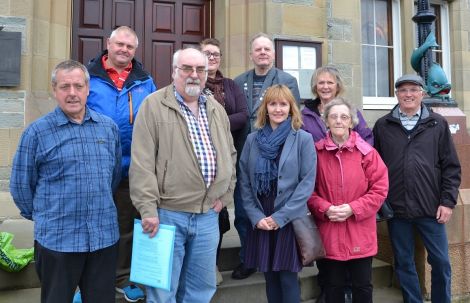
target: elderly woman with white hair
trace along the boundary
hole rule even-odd
[[[354,302],[368,303],[372,301],[371,267],[372,263],[372,257],[377,253],[376,214],[388,194],[388,175],[386,166],[375,149],[352,129],[358,123],[357,112],[349,102],[341,97],[337,97],[328,103],[324,108],[324,119],[328,130],[325,138],[315,143],[318,158],[316,183],[314,192],[308,202],[308,207],[315,217],[326,252],[326,258],[322,260],[324,270],[326,303],[344,302],[344,288],[347,284],[346,279],[348,272],[352,283],[352,295]]]

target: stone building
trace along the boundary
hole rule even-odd
[[[226,76],[234,77],[251,67],[248,52],[250,36],[261,31],[273,36],[276,44],[276,65],[290,72],[298,78],[303,98],[309,98],[309,78],[314,68],[321,65],[334,64],[345,78],[347,95],[364,113],[370,125],[395,104],[393,81],[404,73],[411,73],[410,56],[417,44],[416,24],[411,20],[417,11],[413,0],[184,0],[174,0],[0,0],[0,26],[4,27],[3,31],[21,33],[21,54],[20,85],[12,87],[0,86],[0,205],[11,204],[8,186],[12,158],[22,131],[25,126],[54,108],[55,102],[51,99],[50,72],[59,61],[70,58],[86,61],[97,53],[89,50],[102,48],[108,35],[115,26],[130,25],[138,33],[140,42],[138,56],[157,81],[160,87],[169,83],[170,53],[184,45],[196,43],[202,37],[216,36],[222,43],[222,70]],[[470,0],[430,0],[432,10],[437,16],[435,31],[441,48],[435,52],[436,59],[443,67],[452,85],[452,95],[470,126],[470,16]],[[460,293],[470,284],[468,272],[456,281]],[[455,263],[470,261],[470,250],[456,252]],[[468,241],[470,226],[463,221],[465,235],[455,237],[455,241]],[[17,214],[14,210],[0,212],[0,220]],[[470,201],[470,194],[461,194],[463,203]],[[459,132],[466,132],[465,127],[461,127]]]

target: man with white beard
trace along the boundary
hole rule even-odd
[[[188,48],[176,52],[173,57],[173,83],[148,96],[140,108],[134,127],[130,173],[130,188],[133,204],[141,214],[143,230],[152,238],[157,233],[160,223],[176,226],[176,231],[170,292],[146,286],[147,302],[171,303],[176,302],[206,303],[210,301],[216,289],[216,277],[215,273],[216,251],[219,239],[218,214],[225,205],[232,203],[236,174],[235,169],[236,153],[232,140],[229,121],[224,109],[213,97],[202,94],[207,76],[208,58],[199,50]]]

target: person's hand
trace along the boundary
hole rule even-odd
[[[439,206],[437,211],[436,218],[438,221],[438,223],[444,224],[448,222],[450,219],[452,215],[453,211],[451,208],[444,206],[440,205],[442,206]]]
[[[271,228],[272,230],[276,230],[280,227],[279,226],[271,216],[266,218],[265,218],[268,224]]]
[[[213,210],[217,213],[218,213],[222,210],[223,206],[223,202],[219,199],[215,199],[212,205]]]
[[[335,205],[330,206],[330,207],[326,213],[326,214],[330,221],[335,222],[343,222],[347,220],[353,213],[352,209],[349,204],[341,204],[343,205],[333,206]]]
[[[265,230],[267,231],[272,230],[272,229],[269,224],[267,220],[267,218],[264,218],[260,220],[256,225],[257,228],[260,229]]]
[[[159,227],[159,218],[157,217],[152,217],[150,218],[143,218],[141,222],[141,223],[144,233],[150,233],[149,236],[151,238],[155,236],[158,231]]]

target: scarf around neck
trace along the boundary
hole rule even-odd
[[[273,130],[268,122],[263,128],[258,131],[255,139],[258,145],[260,153],[256,162],[255,173],[255,180],[257,192],[260,194],[268,194],[271,189],[271,182],[277,178],[278,170],[276,159],[281,152],[280,148],[285,142],[287,137],[291,130],[291,118],[289,117],[284,121],[273,131]]]
[[[208,76],[206,83],[206,88],[210,89],[210,90],[214,96],[214,97],[221,105],[225,107],[225,101],[224,84],[223,82],[224,78],[221,72],[217,70],[215,78],[209,78]]]

